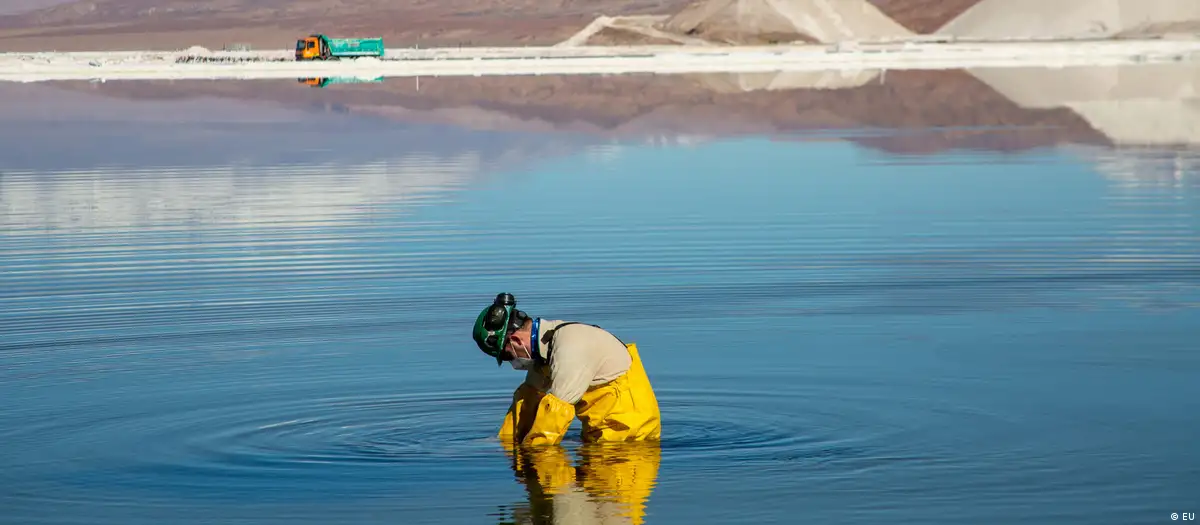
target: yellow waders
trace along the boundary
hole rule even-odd
[[[552,445],[560,442],[574,418],[578,417],[583,425],[582,438],[584,442],[633,441],[658,440],[661,434],[660,412],[654,393],[642,364],[635,343],[625,345],[632,359],[630,370],[611,382],[589,388],[574,406],[550,394],[541,392],[523,383],[513,394],[513,402],[501,426],[498,438],[515,445]]]

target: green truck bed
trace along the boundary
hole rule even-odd
[[[340,84],[375,83],[383,83],[384,77],[363,78],[355,77],[323,77],[319,78],[299,78],[298,82],[321,88],[331,85]]]
[[[322,35],[330,51],[331,56],[339,57],[360,56],[375,56],[382,57],[385,53],[383,38],[330,38]]]

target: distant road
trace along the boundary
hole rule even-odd
[[[1123,40],[1036,42],[981,42],[977,43],[912,41],[903,43],[725,47],[709,46],[551,47],[387,49],[384,59],[296,62],[291,51],[222,51],[190,50],[171,52],[0,53],[0,80],[20,82],[63,80],[170,79],[254,79],[287,78],[617,74],[640,73],[674,74],[727,72],[736,73],[784,71],[946,69],[997,67],[1058,67],[1190,61],[1200,61],[1200,40]]]

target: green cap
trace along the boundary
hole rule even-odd
[[[513,327],[514,321],[514,314],[523,321],[523,313],[515,309],[516,300],[511,294],[501,293],[496,296],[494,303],[481,311],[474,325],[472,334],[475,342],[484,353],[496,358],[498,365],[502,363],[503,349],[507,341],[508,332],[519,327]]]

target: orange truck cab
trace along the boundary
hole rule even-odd
[[[321,45],[319,37],[315,36],[308,37],[297,40],[296,45],[295,56],[296,60],[313,60],[319,58],[328,58],[328,48]]]

